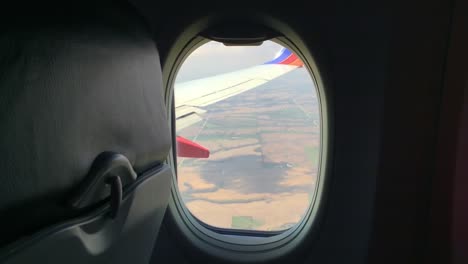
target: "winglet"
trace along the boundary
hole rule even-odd
[[[179,136],[177,136],[177,156],[179,157],[200,158],[208,158],[210,153],[210,151],[204,147],[198,144],[183,137]]]
[[[281,51],[280,51],[278,56],[277,56],[272,60],[265,63],[263,64],[278,64],[296,66],[301,67],[303,66],[303,62],[298,58],[296,54],[295,54],[288,49],[283,47]]]

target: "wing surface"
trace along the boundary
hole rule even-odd
[[[287,49],[283,49],[277,58],[263,64],[236,71],[176,84],[175,87],[175,112],[177,124],[176,129],[178,131],[203,120],[202,116],[206,111],[202,108],[204,107],[247,91],[255,88],[287,73],[303,65],[299,58],[293,53]]]

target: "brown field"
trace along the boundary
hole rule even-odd
[[[201,200],[190,202],[186,204],[189,210],[199,219],[207,223],[217,227],[230,228],[233,215],[246,215],[251,216],[263,223],[258,229],[261,230],[281,230],[283,225],[290,223],[295,223],[299,221],[309,205],[308,194],[304,193],[286,194],[276,195],[273,199],[266,201],[258,201],[247,203],[240,205],[235,203],[229,204],[222,204],[209,202]]]
[[[300,220],[308,208],[315,186],[317,171],[317,156],[319,145],[319,128],[312,124],[318,112],[314,96],[298,91],[293,100],[289,85],[283,85],[267,92],[255,89],[210,106],[204,120],[178,133],[210,149],[210,157],[206,159],[179,159],[178,178],[179,190],[188,208],[194,216],[206,223],[217,227],[265,230],[283,230]],[[241,224],[235,222],[234,217],[241,217]]]

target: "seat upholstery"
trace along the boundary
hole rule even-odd
[[[158,52],[149,32],[143,21],[129,5],[99,2],[99,4],[50,9],[26,21],[20,16],[12,17],[0,33],[0,217],[0,247],[30,235],[46,227],[76,217],[70,213],[67,202],[70,195],[84,180],[94,159],[103,151],[111,151],[125,155],[138,175],[155,164],[161,163],[167,156],[171,143],[164,101],[164,93]]]

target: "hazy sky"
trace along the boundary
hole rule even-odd
[[[197,49],[190,55],[183,64],[176,78],[176,82],[182,82],[195,79],[212,76],[213,75],[232,71],[261,64],[274,58],[283,46],[271,41],[266,41],[260,46],[224,46],[222,43],[210,41]]]

